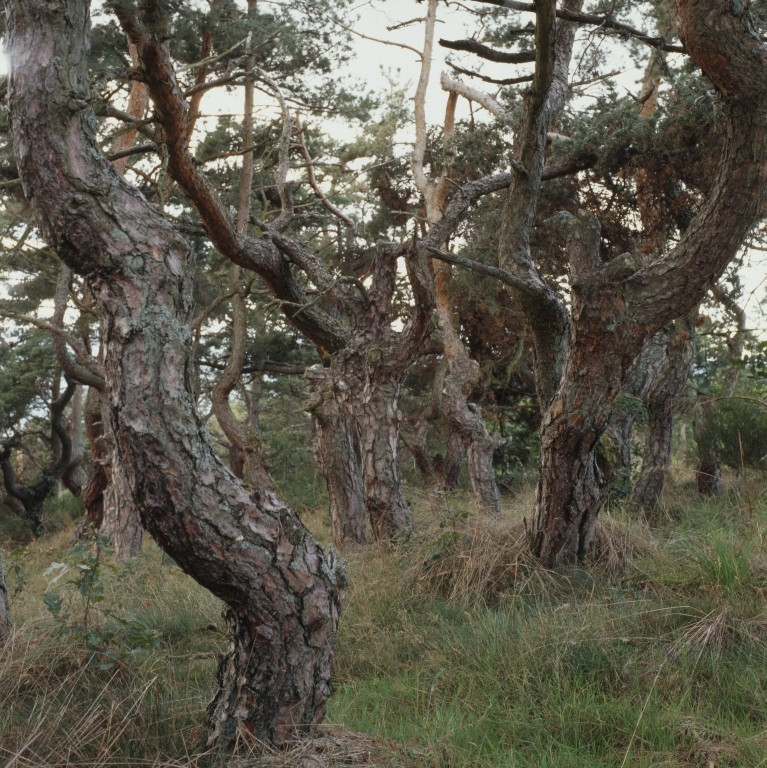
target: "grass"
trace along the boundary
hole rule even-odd
[[[167,561],[150,541],[141,559],[109,579],[104,605],[139,618],[163,643],[157,647],[123,647],[121,659],[109,670],[88,665],[92,655],[76,635],[63,633],[42,603],[47,566],[65,557],[67,530],[32,544],[17,564],[25,583],[12,602],[17,628],[12,646],[0,659],[0,767],[99,765],[153,766],[358,765],[571,768],[678,766],[767,766],[767,508],[756,502],[746,511],[732,494],[704,504],[679,487],[652,526],[614,514],[605,518],[595,567],[551,574],[537,572],[525,558],[523,514],[529,515],[529,491],[509,502],[505,521],[485,523],[465,514],[461,501],[421,525],[422,532],[406,547],[393,551],[371,549],[350,558],[350,586],[337,647],[335,686],[326,727],[313,743],[286,754],[225,758],[205,751],[204,710],[214,688],[216,656],[225,643],[220,604]],[[319,514],[306,517],[310,526],[325,538],[327,527]]]

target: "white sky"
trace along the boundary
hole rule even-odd
[[[338,75],[351,77],[360,82],[365,91],[383,92],[388,86],[387,71],[413,94],[419,74],[420,60],[414,52],[354,36],[354,55],[350,64]],[[353,7],[352,18],[357,18],[352,27],[362,35],[396,42],[420,50],[423,46],[423,24],[415,23],[393,31],[388,28],[425,16],[426,4],[408,0],[360,0],[359,4]],[[480,61],[477,57],[457,54],[435,44],[430,85],[427,97],[427,116],[430,123],[440,123],[443,117],[446,97],[439,85],[439,76],[444,69],[456,76],[445,66],[445,58],[449,55],[456,61],[465,63],[465,67],[493,77],[506,77],[532,73],[532,63],[513,67]],[[767,273],[762,253],[752,252],[742,273],[746,296],[755,291],[747,304],[750,328],[759,329],[767,325],[758,306],[758,299],[764,295]],[[476,19],[456,1],[449,4],[440,4],[436,37],[455,39],[470,37],[476,26]],[[625,54],[620,55],[621,45],[606,41],[601,44],[613,51],[607,61],[615,63],[608,70],[624,70],[615,80],[619,86],[637,94],[642,73]],[[241,94],[236,91],[232,94],[220,89],[206,94],[202,104],[202,113],[209,115],[241,112]],[[351,138],[351,129],[333,123],[333,131],[338,133],[338,138]],[[468,117],[468,103],[463,99],[459,99],[457,118]],[[587,77],[590,73],[578,73],[574,63],[570,78],[576,82]],[[482,87],[492,92],[493,86],[458,76],[475,87]],[[407,134],[397,138],[402,141],[412,141],[412,129]],[[275,108],[264,98],[263,108],[270,111]],[[0,70],[5,71],[5,60],[0,56]],[[475,117],[482,120],[482,114],[475,109]]]

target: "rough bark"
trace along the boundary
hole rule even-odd
[[[142,546],[142,525],[138,506],[135,499],[125,462],[118,443],[113,438],[111,455],[109,461],[109,482],[104,492],[103,519],[99,532],[108,538],[114,550],[114,558],[116,562],[123,563],[140,555]],[[116,426],[108,408],[105,416],[110,419],[108,429],[113,436]]]
[[[100,531],[104,517],[104,496],[110,481],[110,463],[111,449],[105,433],[102,411],[103,402],[100,391],[90,386],[85,399],[84,416],[85,431],[90,448],[91,466],[86,484],[83,489],[84,518],[78,525],[73,536],[73,543],[81,540],[91,531]]]
[[[401,416],[398,406],[402,380],[390,380],[386,371],[377,366],[374,374],[365,381],[365,394],[356,404],[356,421],[360,428],[361,440],[362,472],[366,506],[374,536],[377,541],[388,541],[402,534],[407,535],[414,527],[412,514],[403,492],[399,464],[399,424]]]
[[[343,406],[342,400],[334,395],[338,390],[330,371],[319,366],[314,366],[305,372],[312,396],[308,408],[312,416],[315,461],[326,482],[329,500],[329,511],[334,544],[340,549],[366,543],[366,510],[361,468],[361,453],[359,433],[352,415]]]
[[[2,557],[2,553],[0,550],[0,650],[4,647],[10,635],[12,629],[12,625],[8,592],[4,573]]]
[[[145,527],[181,568],[227,603],[232,635],[229,649],[219,666],[219,689],[209,709],[211,741],[231,742],[240,734],[279,744],[324,717],[341,595],[335,567],[290,509],[269,509],[237,481],[216,457],[195,406],[192,382],[193,265],[188,245],[135,189],[127,185],[97,149],[86,66],[89,11],[85,0],[29,0],[7,3],[10,113],[15,153],[24,190],[35,209],[42,234],[66,264],[87,278],[96,296],[103,325],[109,411],[120,459]]]
[[[551,405],[544,413],[541,430],[540,476],[536,492],[535,516],[533,523],[533,550],[542,562],[549,566],[557,562],[571,563],[587,558],[591,547],[600,506],[602,478],[597,466],[596,451],[620,389],[624,373],[624,357],[605,353],[613,346],[623,349],[631,346],[630,331],[625,325],[626,305],[599,259],[600,225],[593,215],[582,211],[577,218],[565,213],[558,214],[556,225],[566,238],[570,255],[572,314],[573,320],[569,351],[559,387]]]
[[[656,380],[648,397],[647,405],[648,419],[648,434],[641,470],[628,501],[629,508],[635,511],[652,509],[659,501],[665,482],[665,475],[671,460],[671,455],[674,413],[680,399],[684,394],[694,355],[695,344],[694,340],[697,311],[692,311],[676,321],[673,334],[668,344],[665,370]]]

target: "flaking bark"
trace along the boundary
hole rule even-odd
[[[33,202],[43,236],[70,267],[86,277],[95,293],[103,327],[108,404],[118,452],[145,527],[180,567],[226,603],[233,636],[219,668],[218,691],[210,707],[210,740],[230,743],[240,736],[281,744],[324,717],[341,596],[336,567],[290,509],[264,505],[225,469],[212,449],[207,431],[196,411],[191,375],[192,367],[193,270],[189,246],[155,208],[121,178],[97,148],[87,72],[88,4],[82,0],[30,0],[7,3],[10,116],[16,159],[26,196]]]

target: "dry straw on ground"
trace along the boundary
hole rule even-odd
[[[529,552],[529,525],[522,516],[495,519],[484,516],[473,516],[427,532],[415,541],[409,554],[409,576],[416,587],[428,594],[438,594],[451,601],[470,601],[478,598],[491,601],[510,593],[537,593],[553,589],[562,583],[563,575],[544,570]],[[651,553],[656,544],[647,526],[640,520],[626,521],[603,513],[598,523],[594,542],[593,565],[598,574],[612,575],[627,567],[635,556]]]

